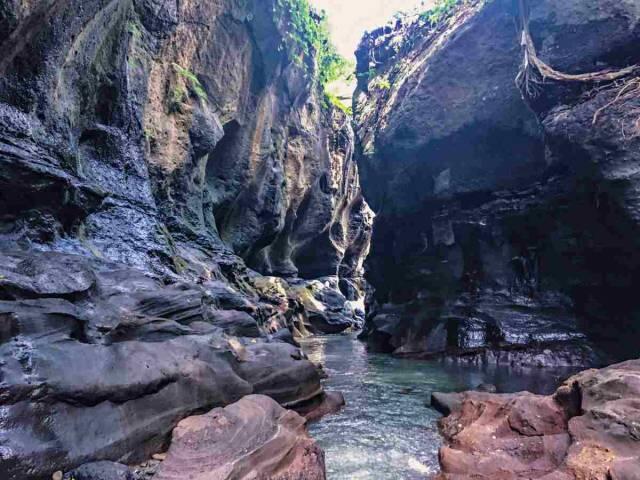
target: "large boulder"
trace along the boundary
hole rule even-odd
[[[636,105],[632,82],[624,102],[615,102],[593,123],[595,111],[614,99],[622,86],[605,80],[621,78],[610,72],[598,81],[580,81],[567,75],[603,70],[635,72],[627,67],[639,63],[640,13],[637,2],[527,1],[464,1],[434,24],[425,16],[376,30],[365,37],[358,51],[359,88],[354,99],[364,195],[377,213],[370,256],[367,261],[367,278],[376,291],[369,303],[365,336],[374,346],[400,354],[477,354],[490,361],[507,354],[487,355],[482,351],[511,352],[522,350],[530,353],[511,357],[516,363],[589,365],[602,359],[588,347],[588,339],[605,340],[602,334],[618,335],[618,330],[610,328],[613,313],[619,329],[636,324],[640,304],[631,291],[638,273],[635,166],[637,162]],[[533,73],[534,57],[563,72],[567,81],[556,81],[547,69]],[[523,69],[525,29],[530,37],[527,69]],[[543,361],[538,354],[557,349],[567,353]],[[606,326],[607,332],[597,332],[598,325]]]
[[[640,409],[637,398],[640,393],[640,361],[635,360],[597,370],[588,370],[568,379],[551,397],[535,395],[526,392],[500,395],[476,392],[465,392],[453,407],[453,413],[440,422],[445,441],[439,455],[442,472],[437,478],[444,480],[525,479],[537,478],[571,480],[591,479],[596,480],[634,480],[640,471],[640,446],[637,431]]]
[[[261,478],[275,480],[325,480],[324,453],[307,434],[304,419],[293,411],[284,409],[267,396],[251,395],[227,407],[215,409],[204,415],[190,417],[180,422],[173,433],[171,445],[166,458],[153,478],[157,480],[177,480],[187,478],[206,480],[239,480]]]
[[[340,289],[344,284],[339,281],[338,277],[325,277],[314,280],[297,282],[292,285],[291,293],[293,298],[303,306],[306,313],[306,320],[305,325],[306,329],[313,333],[335,334],[344,332],[349,329],[357,329],[362,327],[364,318],[364,291],[351,281],[345,293]],[[348,300],[347,295],[351,295],[354,300]]]

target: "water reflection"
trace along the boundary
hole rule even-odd
[[[325,386],[330,390],[343,391],[348,405],[340,414],[328,417],[310,427],[311,433],[326,451],[328,480],[359,480],[420,479],[437,472],[437,453],[440,443],[436,422],[440,415],[424,405],[433,391],[458,391],[473,388],[482,383],[493,383],[503,392],[526,390],[542,393],[552,392],[559,381],[574,372],[563,370],[554,371],[535,369],[522,370],[453,366],[434,361],[429,362],[397,359],[388,355],[368,353],[365,346],[353,336],[313,337],[305,341],[303,347],[312,361],[323,364],[329,376]]]

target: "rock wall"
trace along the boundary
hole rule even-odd
[[[636,1],[463,1],[455,11],[432,26],[422,19],[405,19],[366,35],[357,51],[359,87],[355,97],[359,161],[365,195],[377,215],[366,275],[376,292],[369,305],[366,335],[370,343],[389,351],[410,355],[459,354],[469,361],[577,365],[602,361],[591,342],[618,338],[620,331],[637,332],[639,305],[631,292],[638,270],[635,164],[638,160],[637,95],[628,95],[593,119],[595,110],[616,97],[623,81],[636,82],[632,68],[616,81],[542,78],[543,72],[533,72],[530,83],[515,85],[523,64],[522,32],[526,24],[540,60],[566,74],[625,69],[640,62],[636,47],[640,33],[640,11]]]
[[[50,478],[52,473],[97,460],[136,462],[163,448],[176,422],[190,415],[228,404],[250,393],[263,393],[290,407],[323,398],[319,374],[294,344],[293,336],[329,326],[339,332],[359,322],[354,305],[362,293],[361,265],[369,245],[371,214],[360,192],[358,172],[353,156],[353,132],[345,115],[326,105],[312,56],[301,56],[286,39],[290,23],[274,1],[214,0],[40,0],[36,1],[0,1],[0,373],[0,458],[0,477],[11,479]],[[309,312],[304,303],[314,302],[317,311]],[[332,299],[325,309],[319,296]]]
[[[217,255],[235,254],[260,273],[311,278],[333,275],[356,276],[367,244],[367,209],[360,193],[357,167],[352,160],[353,136],[345,115],[325,105],[310,58],[298,59],[284,39],[288,25],[285,17],[279,18],[273,2],[212,1],[166,2],[165,1],[5,2],[0,20],[3,53],[0,90],[3,151],[2,192],[3,244],[33,246],[93,255],[166,274],[210,275],[211,267],[199,266]]]

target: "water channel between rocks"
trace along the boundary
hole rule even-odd
[[[310,432],[326,452],[327,474],[329,480],[405,480],[423,479],[438,470],[437,452],[442,443],[437,428],[438,413],[427,406],[432,391],[460,391],[473,388],[482,383],[490,383],[497,386],[500,393],[527,390],[537,393],[551,393],[561,380],[569,376],[574,371],[560,370],[465,366],[449,365],[439,361],[421,361],[395,358],[389,355],[369,352],[364,344],[356,339],[355,335],[316,336],[303,342],[303,348],[312,362],[322,364],[330,377],[324,382],[326,390],[343,392],[348,406],[342,411],[310,426]]]

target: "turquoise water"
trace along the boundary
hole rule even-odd
[[[553,371],[534,369],[484,368],[449,366],[437,361],[418,361],[394,358],[389,355],[368,352],[364,344],[351,335],[313,337],[303,342],[303,348],[313,362],[322,364],[329,376],[325,383],[326,390],[342,391],[347,401],[347,407],[338,414],[326,417],[321,421],[310,426],[310,432],[326,452],[328,480],[404,480],[423,479],[438,471],[437,453],[441,443],[437,428],[437,419],[441,416],[426,405],[432,391],[458,391],[470,389],[482,383],[494,383],[501,392],[528,390],[540,393],[550,393],[562,379],[574,372],[563,370]]]

